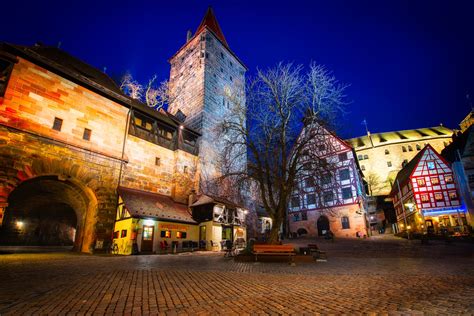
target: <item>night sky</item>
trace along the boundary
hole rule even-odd
[[[0,40],[16,44],[33,45],[37,40],[52,46],[61,41],[61,48],[98,68],[107,67],[107,73],[112,75],[129,71],[138,79],[144,82],[155,73],[163,80],[169,77],[168,59],[184,44],[187,30],[195,31],[209,4],[213,7],[230,47],[248,67],[251,75],[256,69],[275,65],[279,60],[305,64],[313,60],[330,68],[339,80],[352,84],[348,91],[348,113],[341,122],[345,127],[338,132],[342,137],[355,137],[365,133],[361,121],[366,117],[370,131],[377,132],[435,126],[441,123],[454,129],[471,108],[465,98],[468,93],[474,98],[474,1],[379,1],[285,1],[280,4],[275,1],[133,1],[69,1],[2,1],[2,26],[0,30]]]

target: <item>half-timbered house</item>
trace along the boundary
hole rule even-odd
[[[457,186],[453,172],[448,162],[428,143],[398,174],[391,192],[397,216],[397,226],[399,231],[420,232],[433,232],[462,231],[467,224],[466,219],[466,209],[459,197]]]
[[[326,128],[318,124],[304,126],[302,133],[307,133],[309,128],[314,132],[312,137],[305,147],[307,154],[297,178],[297,188],[291,198],[288,212],[289,232],[293,235],[323,236],[330,231],[336,236],[343,237],[354,237],[366,235],[365,201],[366,197],[361,175],[354,152],[351,146]]]

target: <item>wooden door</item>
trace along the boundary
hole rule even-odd
[[[154,226],[143,226],[143,230],[141,248],[141,252],[152,252],[153,250],[154,229]]]

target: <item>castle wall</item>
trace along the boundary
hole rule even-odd
[[[171,196],[177,201],[182,202],[186,202],[191,190],[195,189],[198,182],[197,157],[181,150],[177,150],[173,151],[146,141],[134,136],[129,135],[127,139],[126,150],[126,157],[129,160],[124,169],[121,185],[127,187],[161,194]],[[156,158],[159,158],[159,165],[156,164]]]

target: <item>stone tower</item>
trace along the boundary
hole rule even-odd
[[[222,148],[219,144],[216,133],[216,129],[225,117],[230,113],[233,105],[226,96],[225,91],[240,89],[242,91],[245,80],[246,67],[230,49],[212,9],[209,7],[204,17],[193,36],[189,31],[186,42],[169,61],[171,65],[170,78],[170,88],[171,100],[168,111],[180,117],[184,113],[186,125],[202,133],[199,146],[200,150],[199,156],[200,160],[201,184],[208,182],[220,174],[218,163]],[[244,160],[241,165],[245,166]]]

